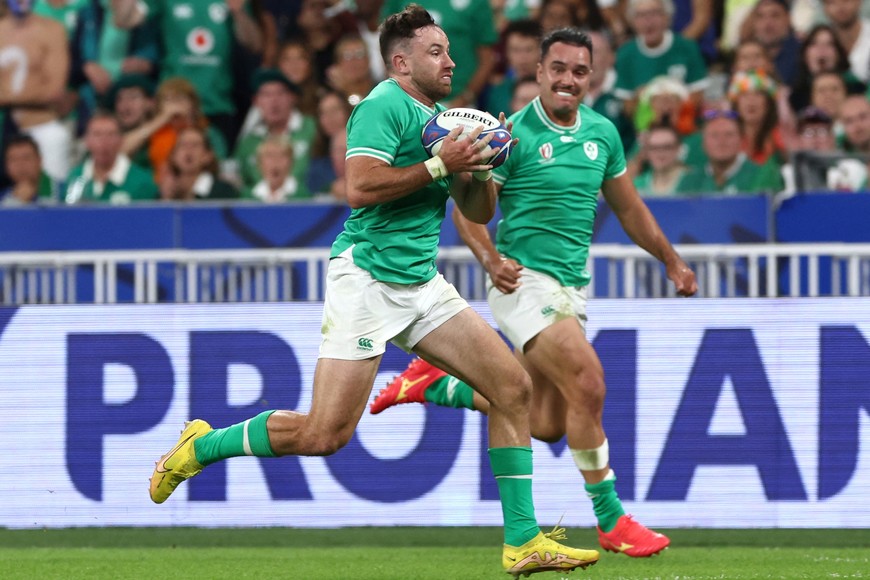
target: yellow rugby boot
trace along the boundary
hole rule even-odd
[[[150,498],[156,503],[163,503],[181,482],[200,473],[204,466],[197,461],[194,451],[194,441],[212,430],[211,426],[205,421],[197,419],[185,423],[185,427],[176,445],[158,460],[150,480]]]

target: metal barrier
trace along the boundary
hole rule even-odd
[[[106,251],[94,252],[36,252],[0,254],[0,305],[32,304],[110,303],[314,301],[323,300],[323,281],[329,257],[328,248],[300,249]],[[870,296],[870,244],[754,244],[750,245],[683,245],[676,248],[697,273],[700,297]],[[638,247],[617,245],[597,245],[592,247],[591,266],[593,276],[590,295],[609,298],[657,298],[675,295],[661,265]],[[440,250],[438,267],[467,299],[484,299],[486,274],[466,247],[447,247]]]

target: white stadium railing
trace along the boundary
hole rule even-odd
[[[0,253],[0,304],[139,303],[172,302],[202,303],[213,302],[313,301],[323,300],[323,280],[329,256],[328,248],[302,249],[103,251]],[[699,297],[870,296],[870,244],[748,244],[744,245],[683,245],[676,247],[698,275]],[[658,262],[636,246],[593,245],[590,264],[593,279],[591,295],[608,298],[655,298],[675,295]],[[440,249],[439,268],[466,299],[485,299],[485,272],[465,247],[448,247]]]

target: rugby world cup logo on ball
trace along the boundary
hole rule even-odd
[[[451,130],[461,126],[463,130],[459,137],[460,140],[467,137],[476,127],[483,125],[484,129],[478,139],[484,138],[487,134],[492,134],[492,139],[488,144],[494,151],[493,156],[485,162],[495,167],[502,165],[509,155],[512,145],[511,136],[506,127],[500,123],[498,119],[486,112],[470,108],[452,108],[436,114],[428,120],[422,132],[422,144],[430,157],[438,154],[443,140]]]

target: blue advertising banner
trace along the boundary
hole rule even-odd
[[[168,249],[172,248],[201,249],[288,247],[329,247],[341,230],[350,210],[347,206],[332,204],[284,204],[267,206],[241,203],[228,205],[141,205],[126,207],[48,207],[0,210],[0,251]],[[672,200],[649,199],[647,203],[671,241],[675,243],[751,243],[768,241],[770,220],[767,197],[762,196],[744,196],[731,198],[708,198]],[[601,202],[593,240],[597,243],[631,243],[607,205]],[[463,245],[451,220],[452,202],[442,228],[441,244],[445,246]],[[493,232],[499,216],[490,223]]]
[[[6,437],[0,437],[0,527],[23,528],[86,526],[230,526],[499,525],[502,517],[487,457],[486,420],[476,412],[406,404],[376,416],[365,414],[351,443],[332,457],[237,458],[209,466],[161,505],[151,504],[144,484],[158,456],[174,444],[184,420],[199,416],[220,427],[241,421],[269,408],[308,410],[319,343],[321,304],[38,306],[0,310],[0,412]],[[609,385],[604,419],[619,491],[627,509],[654,527],[866,527],[870,521],[870,381],[870,303],[861,299],[592,300],[587,332],[602,360]],[[594,527],[595,518],[564,440],[553,445],[534,442],[534,489],[539,522]],[[410,356],[390,346],[382,362],[376,387],[404,368]],[[471,305],[491,322],[485,303]],[[39,458],[39,470],[20,458]]]
[[[818,193],[797,195],[784,201],[776,213],[776,226],[777,242],[870,242],[870,195],[849,193]]]

